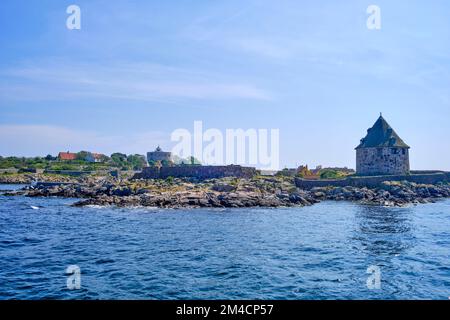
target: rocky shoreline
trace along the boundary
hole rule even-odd
[[[20,190],[3,192],[6,196],[22,195],[30,197],[65,197],[82,199],[75,202],[73,206],[79,207],[93,205],[107,206],[112,205],[121,207],[136,206],[167,208],[190,208],[213,207],[225,208],[254,207],[278,207],[309,206],[324,200],[345,201],[351,201],[369,205],[392,206],[404,206],[412,204],[427,203],[450,197],[450,187],[449,183],[436,185],[420,184],[408,182],[385,182],[378,188],[336,187],[321,187],[308,190],[302,190],[295,187],[294,178],[284,177],[257,177],[250,179],[227,178],[196,181],[181,179],[151,180],[118,180],[107,177],[86,177],[75,179],[67,179],[60,184],[41,184],[34,187],[28,186]]]

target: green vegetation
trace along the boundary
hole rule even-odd
[[[87,151],[81,151],[76,154],[76,159],[79,160],[83,161],[83,160],[87,159],[87,158],[90,153]]]
[[[177,165],[201,165],[201,162],[196,158],[192,156],[185,158],[181,158],[176,155],[173,155],[172,158],[173,163]]]
[[[77,152],[76,160],[60,160],[52,155],[48,155],[44,157],[0,157],[0,169],[17,169],[20,171],[32,170],[36,169],[58,171],[107,171],[112,169],[129,170],[141,170],[146,164],[146,158],[142,155],[128,155],[120,153],[115,153],[110,156],[112,157],[103,157],[100,162],[92,162],[86,161],[86,156],[90,153],[86,151]]]
[[[146,165],[146,159],[144,156],[136,154],[132,155],[130,155],[127,157],[127,161],[128,167],[134,170],[142,170]]]
[[[330,169],[325,169],[320,172],[320,179],[336,179],[343,178],[347,176],[344,172],[336,170]]]
[[[235,187],[239,186],[240,180],[239,178],[232,178],[230,182],[229,183],[230,185]]]
[[[38,169],[45,168],[48,162],[49,161],[44,158],[36,157],[32,158],[18,157],[0,157],[0,169],[4,169],[13,168],[17,169],[28,168],[34,168]]]
[[[174,180],[174,177],[170,176],[165,179],[167,183],[172,184],[173,184]]]

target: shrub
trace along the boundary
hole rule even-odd
[[[165,179],[167,183],[172,184],[174,181],[174,177],[170,176]]]
[[[336,179],[341,178],[345,176],[346,175],[341,172],[336,170],[324,170],[320,172],[320,178],[323,179]]]

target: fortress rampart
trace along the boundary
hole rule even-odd
[[[143,171],[134,175],[132,179],[165,179],[169,177],[180,178],[186,177],[189,178],[207,179],[227,177],[250,178],[257,174],[256,168],[250,167],[243,167],[238,165],[220,166],[207,166],[195,165],[191,166],[188,165],[184,166],[162,167],[148,167],[143,169]]]
[[[365,187],[372,188],[379,187],[385,181],[406,181],[424,184],[435,184],[441,182],[450,182],[450,172],[439,172],[433,171],[429,173],[422,171],[418,174],[404,175],[393,175],[371,176],[353,176],[342,179],[324,180],[310,180],[299,178],[295,178],[295,183],[298,188],[308,190],[317,187],[328,187],[326,186],[341,187],[349,186],[358,187]]]

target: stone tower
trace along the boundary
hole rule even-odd
[[[164,161],[171,162],[172,158],[171,152],[164,152],[159,146],[152,152],[148,152],[147,155],[147,160],[149,163],[159,161]]]
[[[409,174],[410,170],[409,155],[409,147],[396,133],[381,115],[372,127],[367,130],[367,134],[356,148],[356,171],[358,175],[404,175]]]

